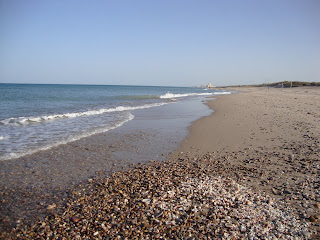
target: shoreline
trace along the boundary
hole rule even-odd
[[[206,104],[216,111],[212,114],[195,121],[189,129],[189,136],[183,141],[178,149],[171,154],[168,161],[162,162],[150,162],[146,164],[139,165],[128,171],[115,173],[106,181],[102,178],[92,179],[87,183],[82,184],[81,188],[86,190],[74,190],[69,204],[62,215],[54,215],[60,221],[71,219],[70,224],[74,226],[81,225],[83,218],[77,218],[78,214],[82,216],[88,209],[74,209],[75,204],[79,202],[84,193],[90,194],[84,200],[85,205],[92,206],[97,202],[101,205],[101,197],[96,198],[103,193],[113,207],[105,212],[129,207],[116,204],[126,199],[129,203],[138,202],[135,212],[142,207],[146,209],[158,208],[155,200],[159,194],[164,194],[162,190],[169,192],[186,183],[191,179],[200,179],[203,184],[212,184],[211,178],[223,177],[220,187],[225,188],[225,178],[236,182],[233,186],[240,189],[237,184],[248,187],[254,192],[261,193],[260,199],[267,199],[266,194],[279,203],[274,209],[282,209],[281,205],[292,208],[292,217],[296,219],[301,226],[308,223],[312,226],[310,232],[303,228],[299,230],[301,239],[310,238],[313,232],[315,240],[319,234],[319,171],[319,111],[315,102],[320,102],[320,88],[307,88],[283,89],[245,88],[233,89],[243,93],[224,96],[216,96],[214,101],[209,100]],[[219,226],[222,230],[215,233],[200,232],[203,234],[215,234],[222,237],[223,231],[229,231],[233,227],[228,227],[226,223],[220,221]],[[145,226],[151,225],[155,228],[156,221],[139,215],[137,220],[146,221]],[[241,215],[237,223],[233,221],[232,226],[239,226],[239,236],[246,236],[247,231],[242,231]],[[147,189],[153,194],[139,197],[138,188]],[[154,217],[167,221],[167,215],[155,212]],[[197,222],[199,216],[194,213],[186,211],[190,218]],[[87,236],[101,236],[99,231],[91,229]],[[36,232],[49,233],[43,228],[35,227]],[[15,234],[25,234],[18,225]],[[264,202],[257,202],[253,199],[248,200],[263,207]],[[109,226],[105,225],[106,229],[102,228],[101,233],[110,231]],[[274,225],[270,230],[272,234],[278,234]],[[180,194],[176,194],[168,200],[175,201]],[[199,205],[201,211],[207,211],[208,207]],[[105,216],[107,224],[112,214]],[[147,178],[149,183],[148,189],[144,184]],[[131,179],[141,179],[138,184]],[[136,226],[136,222],[132,222],[130,226]],[[180,221],[174,224],[180,227]],[[56,227],[55,222],[51,222],[52,226]],[[123,212],[124,216],[127,214],[136,214]],[[164,189],[157,189],[162,185]],[[298,229],[299,224],[293,227]],[[283,220],[286,228],[285,217]],[[197,233],[191,231],[191,235]],[[275,216],[282,219],[280,215]]]
[[[202,97],[165,105],[155,108],[134,111],[135,118],[118,128],[65,144],[14,159],[0,161],[0,199],[1,203],[0,210],[0,230],[10,229],[18,224],[33,224],[37,218],[44,218],[47,214],[47,207],[55,204],[55,212],[61,212],[73,190],[90,179],[110,177],[115,172],[127,170],[140,163],[145,163],[152,160],[159,161],[164,161],[167,155],[174,150],[187,134],[187,126],[202,116],[210,114],[211,110],[201,102]]]

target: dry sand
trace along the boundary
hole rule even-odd
[[[320,110],[320,87],[280,88],[259,88],[228,88],[241,93],[227,96],[220,96],[206,104],[216,111],[211,115],[195,122],[190,128],[190,134],[181,145],[179,150],[172,154],[172,159],[185,155],[192,157],[198,157],[209,152],[215,154],[215,159],[225,159],[236,177],[243,185],[248,186],[257,191],[262,191],[271,196],[289,203],[300,217],[311,221],[314,227],[319,233],[320,213]]]
[[[113,239],[111,238],[128,239],[135,237],[139,239],[217,239],[257,239],[319,239],[320,201],[320,146],[319,142],[320,130],[320,87],[300,87],[287,89],[245,88],[233,89],[242,93],[220,97],[207,103],[216,112],[195,122],[190,128],[190,134],[176,152],[172,153],[167,162],[153,162],[125,172],[113,174],[111,178],[106,179],[96,178],[80,186],[72,192],[73,196],[69,201],[62,213],[55,213],[55,205],[48,206],[48,217],[32,227],[20,226],[13,230],[12,236],[29,239],[36,236],[51,237]]]
[[[245,148],[274,147],[282,144],[286,142],[295,142],[304,141],[307,135],[311,135],[314,137],[319,137],[320,127],[319,121],[320,105],[320,88],[316,87],[306,88],[296,88],[280,89],[274,88],[269,89],[263,88],[230,88],[242,93],[224,96],[218,96],[216,100],[207,103],[215,112],[211,115],[195,122],[190,129],[190,136],[182,143],[180,151],[188,151],[192,154],[201,154],[213,151],[221,151],[225,150],[229,152],[241,150]]]

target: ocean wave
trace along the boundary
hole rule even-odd
[[[122,126],[125,123],[134,119],[134,115],[130,113],[129,113],[126,118],[121,121],[114,124],[115,125],[110,125],[106,127],[99,128],[92,131],[73,136],[70,137],[65,139],[48,145],[22,152],[23,153],[15,153],[13,152],[0,156],[0,160],[9,160],[15,158],[17,158],[40,151],[47,150],[51,148],[56,147],[60,145],[65,144],[79,140],[83,138],[91,136],[95,134],[106,132]]]
[[[204,93],[190,93],[180,94],[166,93],[165,95],[161,95],[160,98],[163,99],[169,99],[180,98],[194,96],[209,96],[216,95],[227,94],[231,94],[231,92],[208,92]]]
[[[231,94],[231,92],[223,91],[225,92],[214,92],[213,95],[218,95]]]
[[[199,96],[208,95],[212,95],[212,93],[190,93],[180,94],[166,93],[165,95],[161,95],[160,98],[163,99],[179,98],[193,96]]]
[[[13,118],[5,119],[0,121],[0,125],[26,125],[38,123],[42,123],[47,121],[51,121],[68,118],[73,118],[85,116],[98,115],[106,113],[129,111],[130,111],[155,107],[163,105],[168,103],[156,103],[152,104],[148,104],[139,106],[131,106],[133,107],[127,106],[120,106],[113,108],[108,108],[106,109],[104,108],[96,110],[91,110],[83,112],[79,112],[62,114],[57,114],[45,116],[29,117],[25,117]]]

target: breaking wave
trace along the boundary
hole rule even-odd
[[[190,93],[180,94],[166,93],[165,95],[161,95],[160,98],[163,99],[167,99],[178,98],[194,96],[209,96],[216,95],[227,94],[231,94],[231,92],[213,92],[209,93]]]
[[[213,95],[220,95],[231,94],[231,92],[214,92]]]
[[[60,145],[65,144],[76,141],[83,138],[91,136],[95,134],[106,132],[113,129],[120,127],[127,122],[133,119],[134,119],[134,114],[133,116],[130,112],[127,117],[123,120],[117,123],[110,125],[106,127],[102,127],[88,132],[72,136],[69,137],[63,140],[37,148],[31,149],[27,151],[16,153],[14,152],[10,153],[0,156],[0,160],[7,160],[20,157],[40,151],[49,149]]]
[[[25,117],[13,118],[5,119],[0,121],[0,125],[7,125],[11,124],[16,125],[26,125],[38,123],[42,123],[47,121],[51,121],[68,118],[73,118],[85,116],[98,115],[106,113],[117,112],[129,111],[143,109],[160,106],[168,103],[155,103],[153,104],[149,104],[138,106],[134,106],[130,107],[120,106],[113,108],[108,108],[106,109],[104,108],[96,110],[91,110],[83,112],[79,112],[62,114],[57,114],[45,116],[29,117]]]

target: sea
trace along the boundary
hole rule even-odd
[[[9,160],[71,142],[100,133],[107,132],[111,130],[116,129],[133,120],[139,110],[145,110],[144,114],[148,114],[148,109],[152,109],[154,113],[163,106],[169,106],[180,102],[197,99],[199,101],[205,97],[221,94],[231,94],[227,91],[220,91],[209,89],[190,87],[137,86],[109,85],[78,85],[56,84],[0,84],[0,160]]]

